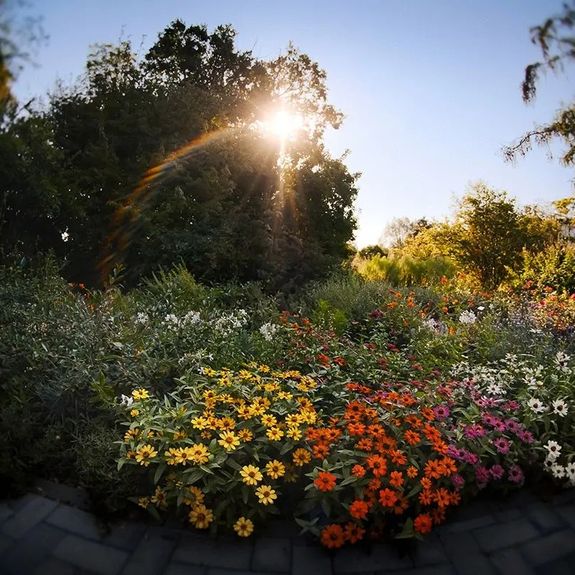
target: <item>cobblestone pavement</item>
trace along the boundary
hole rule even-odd
[[[526,492],[519,492],[503,502],[477,502],[457,510],[447,524],[403,554],[389,544],[375,544],[370,547],[344,549],[331,553],[301,536],[291,522],[272,523],[264,534],[250,541],[224,537],[215,539],[171,525],[160,526],[138,522],[123,522],[104,527],[89,513],[82,509],[77,497],[66,497],[66,487],[58,493],[25,495],[22,499],[0,502],[0,575],[214,575],[271,574],[322,575],[367,574],[428,575],[468,574],[473,575],[575,574],[575,490],[566,491],[546,502]]]

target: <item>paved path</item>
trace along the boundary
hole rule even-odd
[[[566,491],[547,503],[526,492],[515,494],[503,503],[477,502],[456,511],[451,521],[403,556],[391,545],[376,544],[369,548],[350,548],[331,553],[299,535],[291,523],[277,522],[256,539],[246,541],[225,537],[215,539],[174,526],[157,526],[140,522],[123,522],[103,528],[90,513],[70,504],[65,488],[59,493],[52,488],[50,495],[30,494],[20,499],[0,502],[0,575],[233,575],[252,574],[339,575],[356,574],[438,575],[459,574],[482,575],[575,574],[575,490]]]

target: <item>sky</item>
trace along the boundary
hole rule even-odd
[[[573,170],[560,165],[558,157],[563,147],[537,148],[513,164],[505,162],[501,150],[528,130],[551,120],[560,107],[574,98],[574,69],[541,78],[535,103],[523,104],[520,87],[526,65],[540,59],[540,53],[530,40],[529,28],[560,12],[563,0],[292,0],[287,2],[256,0],[27,0],[21,13],[39,17],[47,40],[32,50],[32,63],[27,63],[12,88],[20,101],[44,95],[60,80],[69,84],[82,73],[91,45],[128,39],[143,54],[166,26],[177,17],[188,24],[205,24],[211,30],[219,24],[231,24],[238,33],[237,46],[262,59],[273,59],[285,51],[290,41],[326,70],[330,102],[346,115],[341,129],[328,131],[325,142],[334,157],[349,151],[345,161],[351,172],[361,172],[356,209],[358,224],[356,243],[360,248],[380,241],[386,225],[397,217],[444,219],[452,214],[457,200],[479,179],[494,189],[505,190],[521,204],[544,204],[573,194]]]

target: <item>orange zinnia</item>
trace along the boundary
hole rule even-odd
[[[367,463],[376,477],[384,476],[387,472],[387,463],[386,459],[378,455],[374,455],[367,458]]]
[[[345,535],[343,530],[341,526],[336,524],[331,524],[324,528],[321,533],[321,541],[324,546],[330,549],[335,549],[340,547],[344,544],[345,540]]]
[[[414,523],[414,527],[417,532],[421,534],[425,534],[430,532],[432,528],[433,524],[430,514],[420,514],[415,518]]]
[[[379,491],[379,500],[382,506],[387,507],[393,507],[397,501],[398,497],[397,493],[392,490],[388,488],[386,488]]]
[[[336,482],[336,476],[329,472],[320,472],[314,481],[314,484],[318,490],[325,492],[331,491],[335,488]]]
[[[365,530],[359,524],[352,522],[348,522],[345,527],[345,537],[349,542],[353,544],[359,541],[363,538],[365,534]]]
[[[351,471],[352,475],[359,478],[363,477],[365,475],[366,471],[364,467],[358,464],[354,465]]]
[[[404,481],[403,474],[399,471],[392,471],[390,475],[390,478],[389,483],[394,487],[399,488],[403,485]]]
[[[360,500],[354,500],[351,504],[349,508],[350,515],[354,518],[359,519],[365,519],[369,511],[369,506],[366,501]]]

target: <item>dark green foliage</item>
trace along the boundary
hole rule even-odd
[[[211,283],[231,281],[264,281],[271,290],[290,290],[311,278],[323,276],[346,257],[346,243],[352,238],[356,223],[352,211],[357,176],[350,174],[342,160],[331,158],[321,144],[325,127],[339,125],[342,116],[328,103],[324,72],[308,57],[290,46],[286,54],[268,63],[236,49],[234,29],[222,25],[209,34],[205,26],[189,26],[177,20],[166,28],[141,61],[137,59],[129,42],[97,46],[89,57],[82,82],[53,93],[47,111],[9,120],[0,132],[0,151],[7,160],[0,169],[2,245],[5,255],[17,249],[26,255],[49,248],[66,260],[65,274],[72,281],[100,286],[115,266],[124,265],[122,282],[131,287],[157,270],[183,263],[197,279]],[[291,142],[281,144],[253,124],[281,104],[314,120]]]

